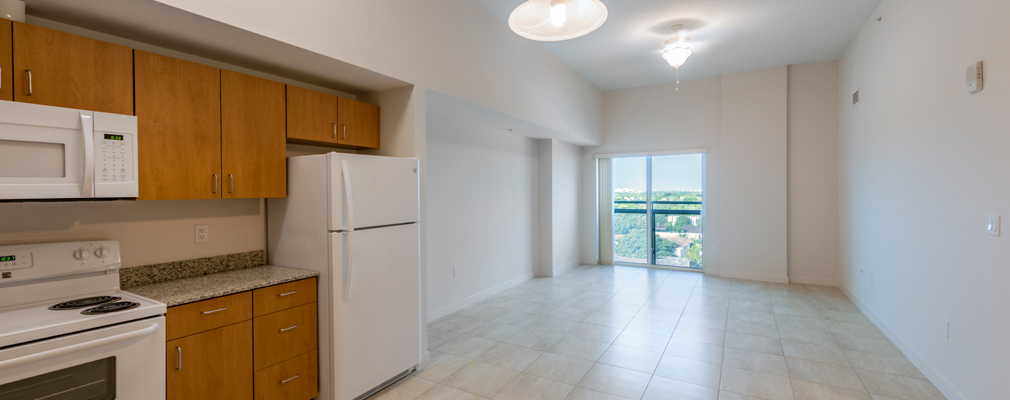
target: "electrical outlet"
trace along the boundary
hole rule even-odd
[[[195,243],[199,244],[204,243],[209,243],[209,224],[196,224],[195,227]]]
[[[459,268],[458,266],[454,266],[453,272],[453,276],[456,277],[460,276],[459,275]]]
[[[714,243],[713,242],[712,247],[713,252],[718,252],[718,244]]]
[[[946,340],[950,338],[950,325],[949,321],[945,319],[944,321],[943,319],[943,330],[944,328],[943,334]]]
[[[870,283],[873,284],[874,282],[874,274],[871,272],[869,276],[870,280]]]

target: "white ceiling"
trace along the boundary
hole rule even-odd
[[[681,69],[681,80],[695,79],[776,66],[831,61],[837,61],[882,0],[602,0],[609,9],[609,18],[602,27],[587,36],[561,42],[536,42],[542,47],[604,91],[669,83],[676,81],[675,71],[659,56],[658,51],[664,41],[673,36],[670,26],[683,23],[694,45],[694,54]],[[501,29],[509,29],[506,22],[513,9],[526,0],[476,0],[502,20]]]

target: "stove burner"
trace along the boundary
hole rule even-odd
[[[91,297],[73,300],[57,304],[49,307],[48,310],[70,310],[90,307],[104,303],[112,302],[120,300],[122,298],[113,296],[98,296],[96,297]]]
[[[86,315],[95,315],[116,312],[131,309],[140,306],[140,304],[134,302],[124,301],[122,302],[116,302],[103,304],[99,306],[82,311],[81,314]]]

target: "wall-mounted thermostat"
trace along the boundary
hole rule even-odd
[[[968,92],[972,94],[977,93],[983,89],[983,64],[982,60],[969,66],[966,72],[966,85]]]

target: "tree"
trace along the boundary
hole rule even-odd
[[[644,229],[636,229],[629,232],[617,240],[614,251],[616,255],[621,257],[641,259],[647,258],[647,248],[646,241],[647,235]]]
[[[689,248],[686,253],[686,258],[688,258],[690,262],[691,267],[696,268],[700,267],[702,260],[702,246],[699,244],[692,244]]]
[[[638,214],[626,214],[618,213],[614,215],[613,232],[617,235],[626,235],[635,230],[643,230],[647,229],[644,215]]]
[[[684,215],[677,216],[677,218],[673,226],[673,232],[682,232],[682,227],[686,225],[693,225],[693,221],[688,217]]]

